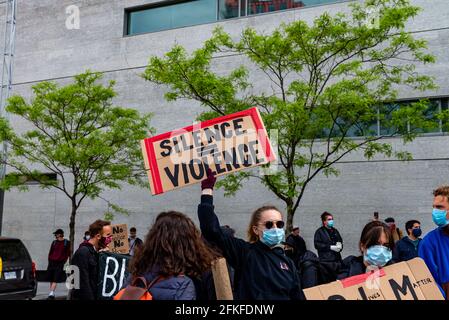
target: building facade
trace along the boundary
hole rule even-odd
[[[281,23],[302,19],[308,22],[325,11],[332,13],[348,10],[349,1],[315,0],[273,0],[269,1],[237,0],[199,0],[187,2],[174,1],[156,2],[148,0],[49,0],[32,1],[18,0],[18,9],[13,93],[30,98],[32,94],[31,87],[40,81],[53,80],[63,85],[71,82],[71,77],[88,69],[105,73],[104,81],[115,80],[118,94],[115,104],[154,114],[151,124],[160,133],[189,125],[203,109],[197,103],[184,101],[169,103],[164,100],[164,88],[153,85],[140,77],[151,55],[161,56],[177,43],[191,51],[201,46],[217,25],[222,25],[224,30],[237,37],[245,27],[253,27],[260,31],[270,32]],[[432,201],[431,191],[440,184],[449,183],[449,136],[440,130],[419,137],[404,147],[400,139],[390,139],[396,149],[406,149],[413,153],[414,161],[404,162],[380,158],[369,162],[356,153],[349,156],[336,166],[342,173],[337,177],[318,176],[309,186],[294,219],[294,224],[299,225],[309,249],[313,249],[313,234],[321,224],[319,215],[325,210],[334,214],[336,226],[344,238],[343,256],[357,253],[361,229],[372,217],[374,211],[379,211],[381,220],[392,215],[402,230],[407,220],[414,218],[422,221],[424,233],[434,228],[431,217]],[[46,269],[48,252],[54,230],[61,228],[68,234],[70,203],[65,195],[56,190],[42,190],[35,184],[28,192],[10,191],[5,194],[2,235],[22,238],[40,269]],[[439,89],[418,94],[401,90],[401,100],[431,98],[437,108],[448,108],[449,86],[449,4],[447,0],[412,0],[423,9],[419,16],[408,24],[407,29],[417,37],[428,41],[429,50],[438,58],[436,64],[418,67],[418,72],[434,76]],[[133,212],[130,216],[116,216],[113,223],[127,223],[129,227],[136,226],[139,237],[144,237],[157,214],[169,209],[184,212],[197,221],[196,212],[200,197],[199,184],[152,197],[149,190],[126,186],[120,191],[108,191],[102,196]],[[232,198],[225,198],[222,190],[215,191],[215,206],[222,224],[227,224],[235,228],[239,237],[244,237],[251,212],[259,206],[270,203],[285,209],[282,202],[256,181],[250,181]],[[107,203],[101,199],[94,201],[86,200],[76,219],[76,249],[89,224],[102,216],[107,209]],[[219,72],[225,72],[239,66],[239,57],[216,57],[214,67]],[[11,117],[12,124],[19,130],[26,128],[26,124]],[[70,17],[76,13],[79,8],[79,30]]]

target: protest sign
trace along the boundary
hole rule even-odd
[[[424,262],[421,258],[416,258],[409,261],[394,264],[369,273],[363,274],[315,287],[309,288],[303,290],[305,295],[308,300],[444,300],[443,296],[430,272]]]
[[[217,300],[233,300],[233,296],[231,284],[228,269],[227,263],[225,258],[219,258],[213,262],[212,266],[212,270]]]
[[[117,225],[113,225],[112,228],[113,231],[112,236],[112,241],[109,246],[111,251],[111,252],[115,253],[128,254],[129,252],[128,230],[126,224],[121,224]]]
[[[113,299],[114,295],[119,291],[122,286],[124,281],[129,275],[128,266],[131,256],[118,254],[113,253],[105,251],[106,252],[100,252],[99,257],[99,273],[98,298],[104,300]]]
[[[159,194],[199,182],[206,178],[206,173],[209,168],[218,176],[261,165],[268,163],[276,159],[265,128],[257,108],[252,108],[247,110],[224,116],[142,140],[141,144],[144,159],[149,178],[151,191],[153,195]]]

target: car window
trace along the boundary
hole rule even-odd
[[[4,262],[8,261],[9,262],[16,262],[21,261],[28,260],[28,254],[25,247],[24,246],[20,241],[0,241],[0,256]]]

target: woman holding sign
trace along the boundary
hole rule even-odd
[[[362,256],[350,256],[344,259],[342,265],[338,278],[339,280],[349,277],[365,273],[368,271],[376,269],[392,264],[392,250],[394,246],[394,240],[389,227],[381,221],[374,221],[369,223],[364,227],[359,244]]]
[[[296,268],[293,261],[286,256],[281,243],[284,239],[284,223],[280,211],[272,206],[261,207],[253,213],[248,230],[249,242],[228,235],[221,230],[218,218],[214,211],[212,192],[216,179],[209,169],[207,178],[201,183],[202,191],[201,202],[198,208],[198,215],[203,236],[209,241],[215,243],[222,251],[227,261],[235,269],[234,282],[235,300],[279,300],[300,299],[301,292]]]

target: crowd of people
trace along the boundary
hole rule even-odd
[[[201,184],[202,191],[198,211],[199,229],[187,215],[174,211],[160,213],[143,241],[136,238],[136,228],[130,229],[131,259],[129,269],[130,275],[124,282],[120,297],[115,299],[136,299],[135,292],[144,292],[157,300],[216,300],[211,267],[216,258],[223,257],[227,260],[234,300],[305,300],[303,289],[366,273],[373,269],[420,257],[424,260],[445,298],[449,300],[449,186],[443,186],[434,190],[432,218],[437,227],[422,239],[421,223],[417,220],[409,220],[405,225],[406,235],[397,227],[393,218],[389,218],[382,222],[376,217],[362,228],[359,243],[360,255],[343,258],[341,254],[343,247],[343,238],[334,225],[334,216],[326,211],[321,216],[322,225],[314,234],[314,244],[317,254],[308,249],[298,227],[294,226],[290,234],[286,237],[282,212],[274,206],[262,206],[252,213],[247,231],[247,240],[235,237],[235,231],[228,226],[222,226],[215,212],[213,193],[216,177],[208,170],[208,176]],[[72,298],[80,300],[96,299],[98,279],[98,253],[106,248],[111,239],[112,229],[108,221],[96,220],[89,228],[84,241],[73,255],[72,264],[78,266],[80,273],[80,288],[73,291]],[[57,242],[50,251],[49,260],[52,266],[63,264],[69,252],[64,251],[65,245]],[[52,250],[61,253],[52,255]],[[136,287],[143,291],[133,291]]]

